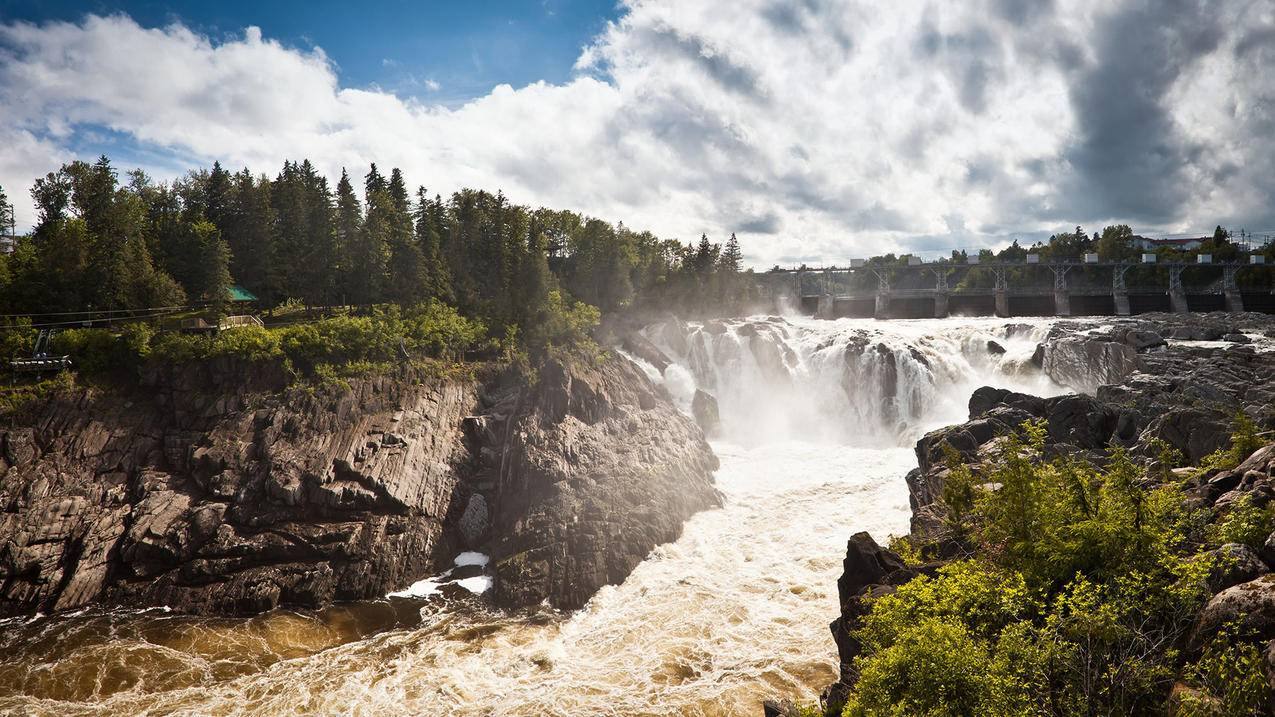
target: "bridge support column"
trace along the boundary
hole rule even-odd
[[[1070,268],[1067,266],[1055,266],[1051,268],[1055,276],[1053,295],[1054,293],[1054,299],[1055,315],[1061,317],[1067,317],[1071,316],[1069,292],[1066,283],[1065,277]]]
[[[1009,293],[1006,275],[1004,270],[994,270],[995,280],[995,289],[994,293],[995,301],[995,316],[1005,318],[1010,316],[1009,303]]]
[[[949,291],[947,279],[947,271],[943,269],[939,269],[934,272],[936,276],[937,280],[934,296],[934,318],[947,318],[949,311]]]
[[[1184,290],[1182,285],[1181,278],[1183,267],[1177,266],[1169,267],[1169,293],[1171,308],[1174,313],[1189,313],[1189,309]]]
[[[878,288],[875,299],[874,316],[877,319],[883,319],[890,318],[889,312],[890,306],[890,289],[889,276],[883,271],[874,270],[878,278]]]
[[[1131,316],[1131,306],[1125,282],[1125,274],[1128,270],[1128,266],[1118,266],[1113,271],[1113,289],[1112,289],[1115,312],[1117,316]]]
[[[825,293],[818,296],[815,317],[821,319],[831,319],[835,318],[834,311],[834,295]]]
[[[1228,312],[1243,312],[1244,308],[1242,296],[1236,278],[1238,267],[1234,266],[1224,266],[1223,288],[1225,300],[1225,307]]]

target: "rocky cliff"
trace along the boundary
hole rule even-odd
[[[677,537],[685,517],[718,501],[710,477],[716,463],[697,428],[625,362],[611,359],[598,364],[550,362],[534,385],[523,385],[512,372],[439,376],[415,368],[318,389],[289,389],[279,367],[226,361],[148,368],[138,390],[104,392],[82,389],[53,397],[0,429],[0,615],[62,610],[93,603],[166,606],[191,612],[249,614],[283,604],[308,606],[380,596],[433,572],[460,549],[495,549],[498,559],[521,555],[522,570],[497,569],[498,594],[514,605],[546,599],[554,605],[576,607],[604,583],[619,582],[654,545]],[[662,450],[632,437],[675,442],[677,450]]]
[[[601,585],[618,583],[642,561],[653,546],[678,538],[684,521],[698,511],[721,505],[710,476],[719,465],[695,423],[677,410],[636,366],[623,360],[596,367],[578,366],[571,370],[555,360],[543,366],[533,389],[521,395],[504,446],[495,516],[496,599],[508,605],[527,605],[546,601],[562,608],[579,608]]]
[[[840,658],[840,680],[825,691],[825,700],[834,707],[842,703],[857,678],[854,661],[861,649],[853,634],[869,610],[871,599],[887,593],[921,573],[933,573],[945,560],[962,555],[969,548],[948,536],[941,497],[949,469],[943,447],[949,447],[977,475],[997,457],[1003,437],[1029,419],[1043,419],[1047,424],[1046,454],[1066,455],[1101,464],[1112,445],[1125,447],[1137,460],[1156,461],[1164,444],[1176,448],[1191,465],[1230,442],[1233,416],[1243,410],[1262,428],[1275,427],[1275,355],[1269,345],[1250,345],[1275,335],[1275,319],[1262,315],[1210,315],[1160,315],[1124,321],[1058,323],[1038,348],[1033,362],[1059,383],[1088,392],[1045,398],[989,387],[979,388],[969,399],[969,421],[929,433],[916,443],[918,467],[906,476],[912,511],[912,535],[940,548],[934,562],[912,567],[863,532],[850,538],[839,588],[841,615],[830,625]],[[1259,639],[1272,641],[1264,648],[1275,690],[1275,582],[1268,575],[1275,566],[1275,537],[1273,533],[1261,552],[1239,545],[1223,546],[1229,568],[1209,578],[1215,596],[1199,615],[1187,649],[1196,650],[1223,625],[1245,619]],[[1244,494],[1259,508],[1275,499],[1275,446],[1267,446],[1233,469],[1204,471],[1186,484],[1186,500],[1218,514]]]

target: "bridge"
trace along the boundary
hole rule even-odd
[[[771,270],[767,275],[780,284],[773,288],[798,298],[804,311],[819,317],[942,318],[950,314],[1016,316],[1130,315],[1154,311],[1185,313],[1191,311],[1262,311],[1275,314],[1275,297],[1267,277],[1265,290],[1240,289],[1239,272],[1269,272],[1275,265],[1267,264],[1263,255],[1251,254],[1238,261],[1213,263],[1211,255],[1199,255],[1195,261],[1158,261],[1156,255],[1144,254],[1141,261],[1102,261],[1092,253],[1082,259],[1040,261],[1039,255],[1029,255],[1023,262],[982,262],[971,256],[965,264],[946,261],[925,263],[914,257],[905,264],[882,266],[855,259],[849,266],[807,267]],[[959,280],[977,269],[992,277],[991,287],[960,286]],[[1206,290],[1183,285],[1184,271],[1212,278]],[[1083,274],[1092,281],[1069,286],[1068,275]],[[848,287],[854,284],[876,284],[874,289],[856,291]],[[1145,280],[1135,285],[1127,281],[1131,271]],[[1096,285],[1092,280],[1096,274],[1108,277]],[[925,281],[932,282],[928,288],[914,288]],[[1023,277],[1034,273],[1041,281]]]

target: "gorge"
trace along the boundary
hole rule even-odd
[[[5,437],[4,590],[0,710],[34,714],[350,712],[481,714],[756,714],[766,696],[813,702],[826,685],[848,677],[846,643],[829,639],[828,620],[853,621],[856,592],[890,580],[885,572],[838,579],[863,541],[934,528],[926,513],[938,492],[937,436],[975,457],[996,431],[1024,417],[1045,416],[1061,441],[1086,451],[1103,447],[1113,435],[1137,448],[1141,436],[1162,438],[1196,459],[1224,443],[1232,409],[1272,405],[1265,316],[1157,317],[1130,322],[978,319],[883,322],[769,316],[687,323],[671,317],[617,335],[612,357],[599,363],[550,362],[529,378],[512,372],[447,376],[409,374],[350,382],[347,388],[283,391],[268,371],[242,383],[243,367],[208,366],[154,373],[133,405],[82,395],[54,397],[29,427],[10,427]],[[697,413],[710,435],[707,444],[690,418]]]

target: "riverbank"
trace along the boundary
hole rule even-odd
[[[1056,323],[1033,359],[1049,376],[1094,393],[1045,398],[985,386],[969,398],[969,421],[927,434],[915,445],[919,466],[907,475],[912,513],[912,533],[888,550],[863,533],[850,541],[839,586],[841,615],[831,626],[840,656],[841,679],[824,694],[829,713],[876,714],[883,703],[929,709],[1037,711],[1174,709],[1186,714],[1269,709],[1268,690],[1275,690],[1275,592],[1268,577],[1275,552],[1271,502],[1275,494],[1275,448],[1266,447],[1275,418],[1275,357],[1265,341],[1274,325],[1268,317],[1208,315],[1121,322]],[[966,677],[944,672],[949,648],[983,665]],[[999,607],[978,602],[983,589],[1005,596]],[[939,672],[919,674],[921,658]]]

